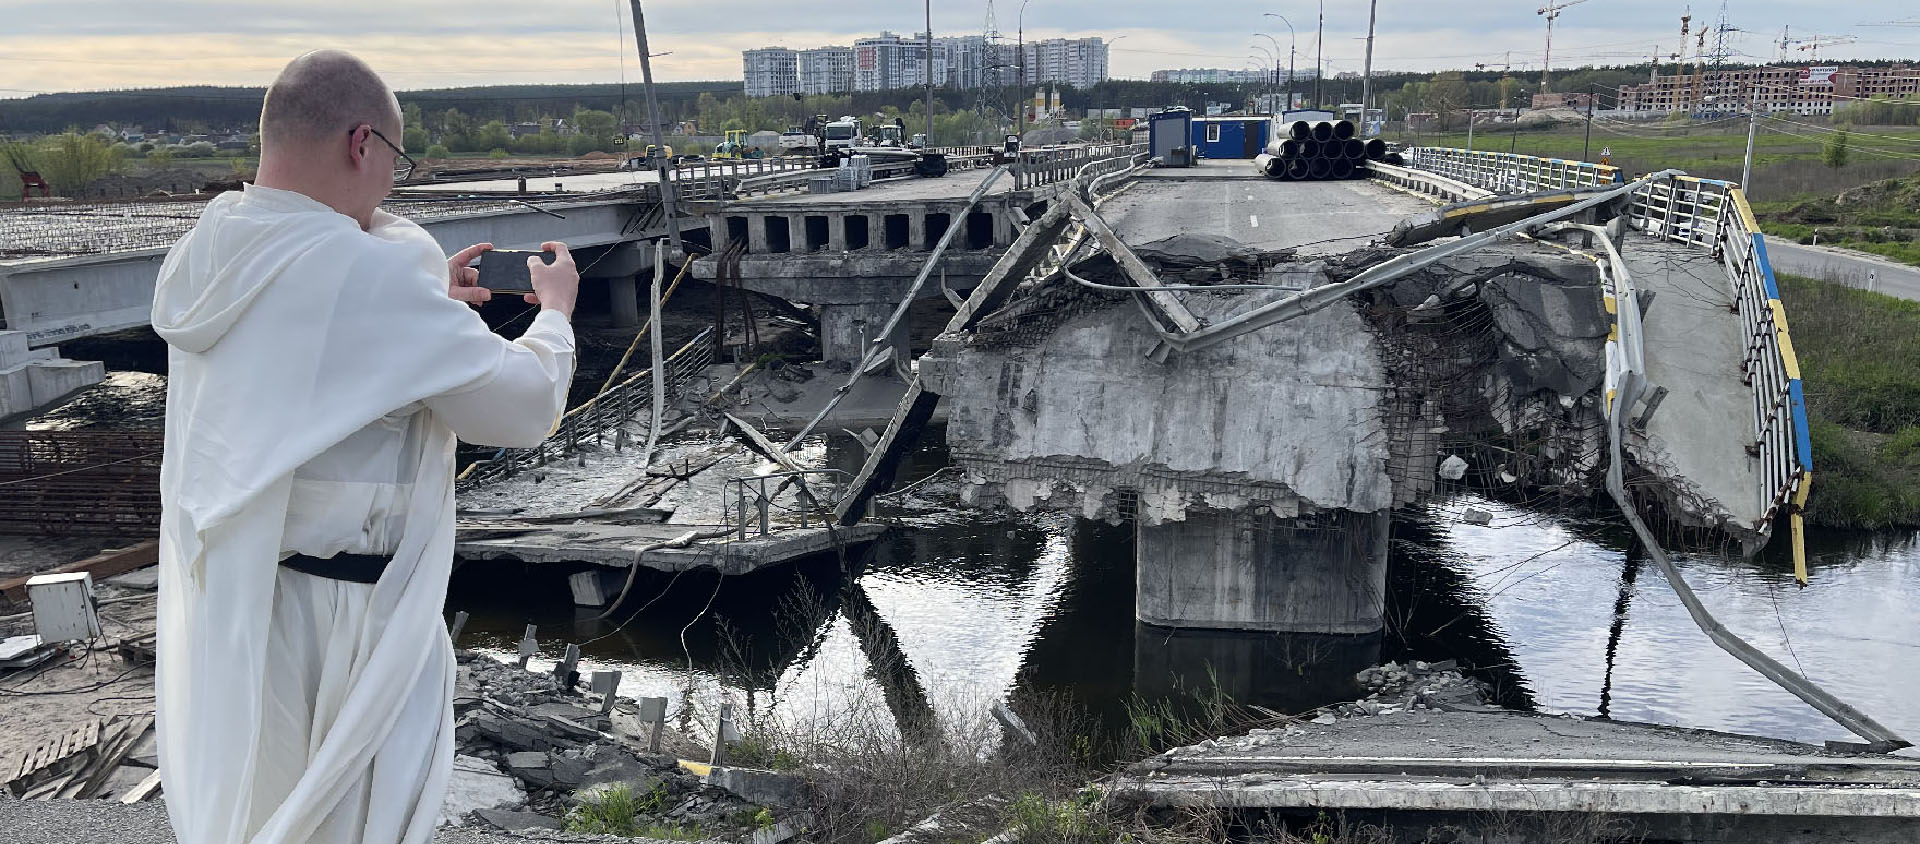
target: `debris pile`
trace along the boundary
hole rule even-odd
[[[1435,663],[1415,661],[1405,666],[1393,662],[1359,671],[1354,678],[1368,694],[1364,699],[1331,708],[1338,714],[1352,716],[1388,714],[1399,711],[1421,709],[1479,708],[1489,699],[1490,689],[1483,683],[1459,672],[1453,660]]]
[[[470,818],[507,830],[563,829],[570,813],[591,814],[613,790],[625,788],[632,826],[652,837],[687,837],[764,843],[786,807],[753,802],[729,790],[744,771],[716,768],[704,779],[681,764],[677,754],[699,756],[698,744],[664,724],[642,721],[641,707],[635,701],[577,692],[567,678],[535,673],[463,650],[455,692],[457,763],[442,823],[468,823]],[[765,799],[764,788],[750,794]]]

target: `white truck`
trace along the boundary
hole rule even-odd
[[[862,136],[862,123],[858,117],[846,116],[838,120],[827,123],[825,127],[825,153],[843,152],[850,149],[857,144]]]

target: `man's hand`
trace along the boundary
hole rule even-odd
[[[528,263],[534,293],[524,296],[529,304],[541,305],[545,310],[556,310],[570,320],[576,304],[579,276],[569,250],[563,242],[543,242],[541,250],[555,253],[555,258],[550,265],[537,256],[529,256]]]
[[[491,290],[478,286],[479,270],[471,265],[485,252],[493,249],[492,243],[481,243],[465,248],[448,259],[449,279],[449,298],[477,306],[491,300]]]

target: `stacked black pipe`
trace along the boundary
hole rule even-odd
[[[1301,121],[1287,125],[1286,137],[1274,139],[1263,154],[1256,157],[1256,165],[1271,178],[1282,180],[1327,180],[1365,177],[1367,162],[1382,160],[1386,155],[1386,144],[1380,140],[1355,138],[1356,128],[1352,121]]]

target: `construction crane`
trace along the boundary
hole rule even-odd
[[[1797,49],[1810,52],[1810,60],[1817,63],[1819,59],[1819,51],[1821,47],[1851,44],[1857,40],[1856,36],[1846,35],[1842,36],[1814,35],[1800,40]]]
[[[1538,9],[1537,14],[1546,17],[1547,28],[1542,75],[1541,92],[1546,93],[1550,92],[1550,83],[1549,78],[1551,66],[1551,39],[1554,22],[1564,9],[1587,1],[1585,0],[1563,0],[1557,3],[1551,3]]]

